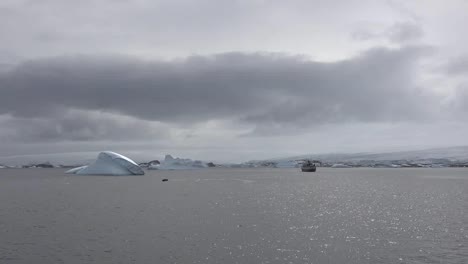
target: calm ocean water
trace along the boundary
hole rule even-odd
[[[225,263],[468,263],[468,169],[331,169],[319,168],[317,173],[302,173],[295,169],[208,169],[188,171],[149,171],[145,176],[81,176],[64,174],[62,169],[0,169],[0,263]],[[168,178],[169,182],[162,182],[161,178]]]

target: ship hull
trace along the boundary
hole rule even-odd
[[[316,172],[316,167],[301,167],[302,172]]]

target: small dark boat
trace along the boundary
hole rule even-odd
[[[301,171],[304,172],[316,172],[316,167],[315,163],[310,161],[311,160],[306,160],[302,163],[301,167]]]
[[[316,166],[314,165],[302,165],[301,168],[302,172],[316,172]]]

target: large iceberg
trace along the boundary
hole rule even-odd
[[[66,172],[70,174],[87,175],[144,175],[144,171],[140,166],[130,159],[120,154],[114,152],[108,151],[104,151],[99,154],[96,160],[91,164],[71,169]]]

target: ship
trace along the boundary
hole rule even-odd
[[[304,172],[316,172],[316,167],[315,163],[314,163],[309,160],[305,160],[302,164],[301,167],[301,171]]]

